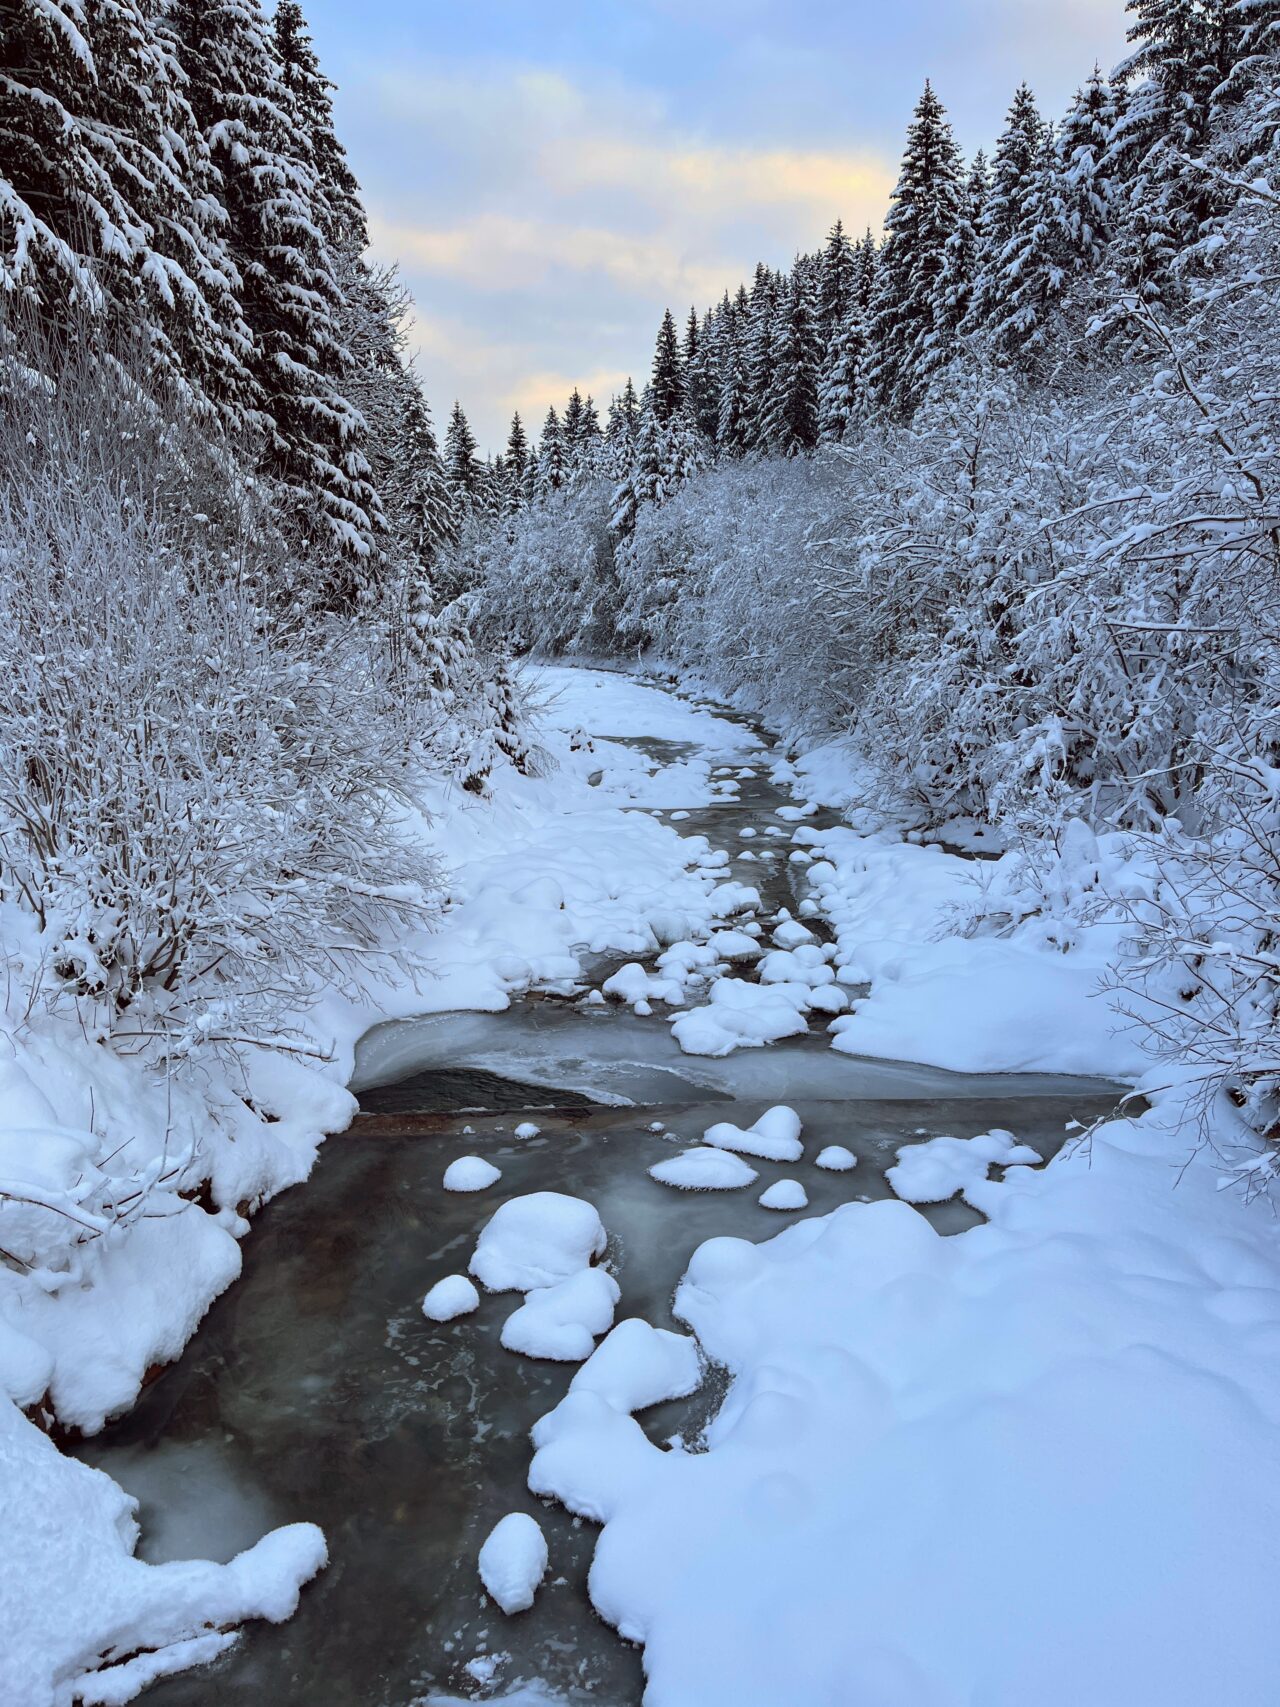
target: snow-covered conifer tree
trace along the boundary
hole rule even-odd
[[[479,501],[482,478],[482,466],[477,454],[477,443],[460,402],[455,400],[446,434],[444,453],[444,468],[445,478],[459,516],[463,516],[475,508]]]
[[[772,343],[773,371],[765,397],[758,441],[774,454],[790,458],[814,447],[818,436],[818,373],[821,351],[807,276],[799,268],[795,278],[782,284],[777,295]]]
[[[680,407],[684,398],[684,382],[679,341],[673,317],[669,309],[664,314],[656,342],[651,381],[652,405],[660,422],[665,423]]]
[[[365,424],[343,391],[351,360],[340,333],[343,300],[325,227],[330,211],[309,156],[310,140],[289,89],[258,0],[174,0],[164,19],[183,72],[193,112],[219,171],[231,252],[241,278],[244,314],[251,334],[255,416],[267,435],[266,467],[291,494],[299,525],[319,541],[358,558],[369,556],[383,521],[363,447]],[[350,586],[327,588],[328,597],[350,597]]]
[[[931,84],[926,83],[909,127],[902,167],[886,223],[886,238],[878,257],[869,329],[868,390],[876,405],[893,415],[907,416],[916,408],[930,376],[943,359],[936,332],[946,246],[961,214],[960,163],[950,124]]]

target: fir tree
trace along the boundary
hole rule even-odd
[[[841,222],[838,218],[829,235],[821,257],[817,304],[817,329],[824,348],[830,344],[837,331],[844,323],[857,286],[857,264],[855,252]]]
[[[272,38],[256,0],[175,0],[166,16],[198,124],[219,170],[231,252],[242,281],[243,309],[252,340],[251,360],[257,419],[267,433],[266,468],[294,493],[297,519],[313,536],[359,558],[370,554],[383,520],[363,448],[364,422],[343,391],[351,359],[341,337],[342,296],[325,232],[327,205],[306,152],[305,130],[282,74]],[[339,599],[352,596],[349,574],[328,596]]]
[[[465,514],[476,508],[481,495],[482,476],[476,441],[460,403],[455,401],[446,433],[444,459],[445,478],[458,513]]]
[[[966,328],[973,331],[988,326],[1001,315],[1009,291],[1009,245],[1025,212],[1042,158],[1044,128],[1030,88],[1024,82],[1017,90],[1008,112],[1006,126],[997,144],[992,164],[991,178],[978,227],[977,258]]]
[[[790,458],[814,447],[818,436],[818,369],[821,352],[810,295],[809,281],[801,270],[795,280],[784,285],[778,293],[772,338],[773,372],[765,398],[759,433],[760,444],[774,454]]]
[[[537,464],[536,489],[538,497],[544,499],[565,485],[568,474],[568,450],[562,425],[555,408],[551,406],[548,410],[540,438]]]
[[[961,193],[959,157],[945,111],[927,82],[909,128],[902,168],[886,224],[887,235],[878,259],[869,330],[868,387],[874,403],[894,415],[912,414],[944,352],[936,334],[946,247],[960,216]]]
[[[679,341],[673,317],[668,309],[664,313],[656,344],[652,373],[651,390],[653,408],[660,422],[666,423],[681,406],[684,396],[684,388]]]

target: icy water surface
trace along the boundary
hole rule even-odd
[[[145,1699],[162,1707],[423,1707],[438,1700],[501,1699],[523,1681],[549,1691],[515,1699],[636,1707],[644,1686],[638,1653],[594,1617],[585,1587],[596,1532],[526,1493],[530,1425],[560,1399],[576,1367],[530,1360],[502,1350],[497,1336],[520,1295],[485,1296],[477,1314],[442,1326],[422,1318],[421,1297],[445,1273],[465,1271],[478,1230],[504,1199],[539,1188],[571,1192],[595,1203],[611,1237],[605,1260],[623,1288],[618,1313],[671,1327],[671,1296],[695,1246],[716,1233],[765,1240],[795,1218],[759,1208],[757,1194],[777,1177],[800,1177],[814,1213],[891,1194],[882,1174],[905,1141],[1006,1127],[1047,1157],[1062,1143],[1068,1121],[1106,1113],[1116,1096],[1104,1083],[1018,1075],[972,1077],[834,1054],[821,1032],[713,1062],[680,1055],[663,1020],[543,997],[499,1015],[452,1015],[376,1028],[361,1048],[356,1082],[365,1111],[350,1133],[326,1142],[311,1180],[266,1207],[244,1245],[244,1277],[215,1305],[183,1358],[148,1388],[131,1415],[80,1449],[140,1498],[144,1558],[232,1557],[272,1525],[305,1518],[324,1526],[332,1560],[286,1625],[249,1625],[236,1649],[211,1668],[159,1683]],[[739,1193],[678,1193],[649,1179],[647,1169],[720,1118],[746,1125],[773,1102],[789,1101],[803,1117],[807,1160],[783,1166],[755,1160],[759,1184]],[[692,812],[679,825],[734,855],[733,875],[760,887],[766,913],[793,903],[789,839],[774,836],[778,856],[742,863],[741,824],[768,824],[786,797],[759,766],[734,800]],[[475,1556],[492,1523],[512,1509],[533,1512],[548,1536],[551,1570],[531,1612],[507,1620],[480,1591]],[[651,1438],[693,1446],[721,1391],[714,1371],[701,1394],[642,1415]],[[443,1169],[461,1154],[485,1155],[503,1170],[498,1186],[474,1196],[443,1193]],[[808,1160],[833,1141],[856,1151],[853,1173],[825,1174]],[[979,1218],[958,1201],[924,1211],[941,1232],[961,1231]],[[518,1110],[531,1110],[539,1135],[517,1141]],[[668,742],[654,762],[688,756]]]

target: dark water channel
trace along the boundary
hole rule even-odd
[[[519,1683],[541,1686],[512,1700],[636,1707],[644,1688],[639,1656],[593,1615],[584,1588],[596,1531],[527,1495],[528,1428],[560,1398],[576,1367],[530,1360],[502,1350],[497,1335],[518,1294],[484,1297],[477,1314],[440,1326],[422,1318],[421,1297],[439,1277],[466,1269],[478,1229],[505,1198],[541,1188],[568,1191],[594,1202],[611,1236],[606,1260],[623,1289],[619,1312],[671,1327],[670,1298],[695,1246],[716,1233],[767,1239],[795,1218],[759,1208],[759,1190],[784,1175],[802,1179],[815,1214],[850,1200],[890,1196],[883,1174],[899,1144],[945,1132],[963,1136],[1005,1126],[1047,1157],[1062,1143],[1066,1122],[1105,1113],[1116,1097],[1103,1083],[1008,1076],[973,1078],[834,1055],[820,1033],[712,1063],[678,1056],[661,1014],[645,1019],[564,999],[530,999],[506,1015],[456,1016],[386,1028],[364,1048],[357,1081],[366,1118],[325,1144],[311,1180],[265,1208],[245,1244],[243,1278],[215,1304],[183,1358],[148,1388],[131,1414],[79,1450],[140,1498],[144,1558],[231,1557],[275,1524],[307,1518],[325,1528],[332,1560],[285,1626],[249,1625],[237,1647],[212,1667],[159,1683],[145,1698],[159,1707],[423,1707],[438,1700],[503,1698]],[[785,1166],[758,1161],[759,1185],[736,1193],[677,1193],[649,1179],[647,1168],[727,1114],[744,1126],[775,1101],[790,1101],[805,1121],[806,1160]],[[693,812],[679,826],[731,852],[734,875],[761,888],[764,913],[793,903],[789,838],[756,838],[778,856],[743,863],[739,826],[767,824],[786,797],[759,768],[736,800]],[[483,1596],[474,1561],[496,1519],[517,1508],[537,1515],[549,1543],[551,1568],[532,1612],[507,1619]],[[696,1439],[718,1393],[715,1376],[694,1399],[657,1407],[641,1417],[653,1440]],[[443,1169],[461,1154],[485,1155],[503,1170],[496,1186],[473,1196],[441,1191]],[[841,1175],[815,1169],[811,1158],[833,1141],[856,1151],[859,1167]],[[926,1212],[942,1232],[959,1231],[979,1218],[957,1201]],[[517,1141],[518,1110],[532,1110],[540,1134]]]

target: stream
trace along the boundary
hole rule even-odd
[[[809,1034],[715,1060],[680,1054],[663,1009],[647,1017],[570,992],[527,996],[503,1014],[456,1013],[377,1026],[361,1043],[354,1083],[363,1110],[350,1131],[325,1142],[310,1181],[267,1205],[244,1244],[243,1278],[216,1302],[182,1358],[147,1388],[130,1414],[75,1450],[139,1498],[143,1559],[231,1558],[273,1525],[307,1519],[324,1527],[332,1559],[285,1625],[253,1624],[217,1664],[158,1683],[144,1699],[161,1707],[420,1707],[461,1699],[509,1699],[637,1707],[644,1687],[639,1654],[594,1615],[585,1588],[596,1530],[528,1495],[529,1426],[560,1399],[577,1366],[532,1360],[503,1351],[497,1337],[518,1296],[484,1296],[477,1314],[439,1326],[422,1318],[421,1298],[440,1276],[466,1269],[477,1231],[504,1199],[552,1188],[589,1199],[611,1235],[606,1261],[623,1289],[618,1312],[672,1328],[671,1296],[695,1246],[717,1233],[766,1240],[794,1219],[759,1207],[759,1190],[789,1173],[803,1177],[812,1214],[892,1194],[883,1176],[900,1144],[1007,1127],[1047,1159],[1062,1144],[1067,1123],[1107,1113],[1118,1090],[1104,1081],[1021,1074],[973,1076],[835,1053],[817,1015]],[[775,815],[790,799],[758,757],[723,767],[717,804],[683,813],[675,827],[729,853],[728,875],[761,890],[761,919],[797,902],[804,866],[790,862],[792,826]],[[836,1141],[859,1156],[851,1174],[752,1160],[761,1181],[748,1192],[674,1192],[646,1172],[717,1119],[746,1125],[781,1100],[802,1116],[807,1158]],[[532,1512],[545,1530],[552,1566],[531,1612],[506,1619],[480,1589],[475,1557],[492,1524],[512,1509]],[[652,1440],[692,1450],[724,1387],[714,1370],[698,1395],[641,1413]],[[440,1190],[444,1167],[461,1154],[484,1155],[503,1170],[499,1184],[475,1197]],[[941,1232],[960,1232],[981,1218],[958,1200],[922,1210]],[[703,751],[671,742],[635,741],[656,768]],[[583,983],[597,988],[624,957],[591,964]],[[522,1118],[540,1127],[532,1140],[513,1136]],[[818,829],[837,820],[828,812],[805,820]]]

